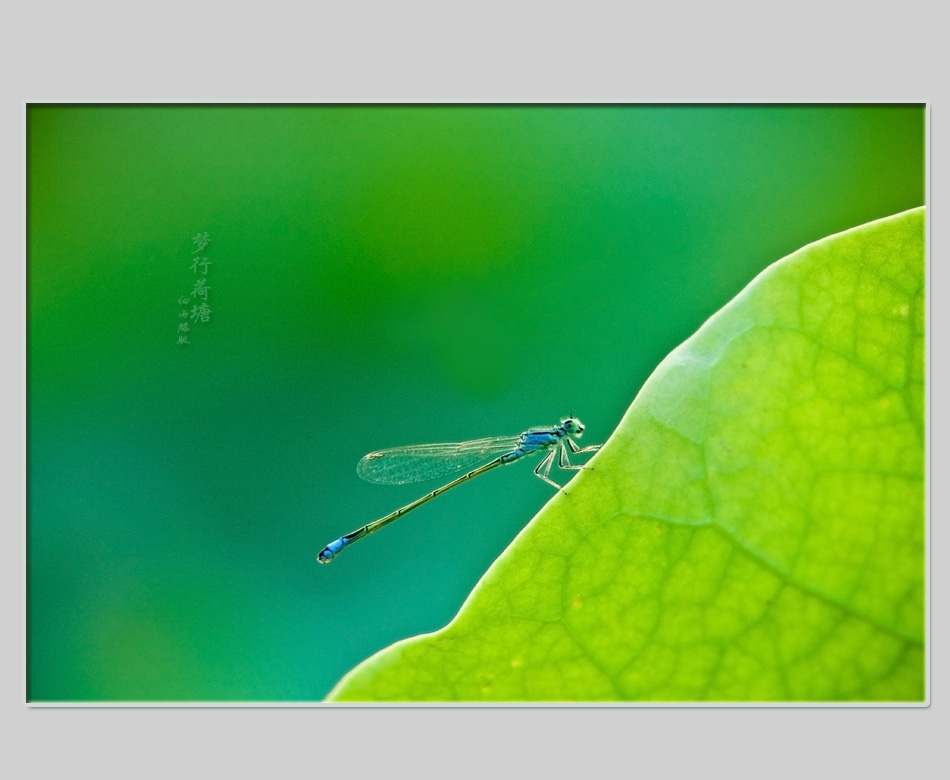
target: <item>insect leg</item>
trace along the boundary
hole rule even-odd
[[[553,463],[555,454],[555,450],[551,450],[543,459],[534,470],[534,474],[544,481],[551,485],[556,489],[563,492],[562,487],[557,483],[552,480],[548,476],[551,470]]]
[[[559,453],[558,460],[558,466],[563,470],[593,470],[593,467],[583,464],[571,464],[568,454],[568,447],[564,443],[563,438],[558,444],[558,449]],[[591,451],[591,447],[582,449],[573,449],[575,454]],[[572,440],[567,439],[570,445],[576,446]],[[600,445],[594,445],[593,450],[599,449]]]
[[[574,440],[569,437],[565,437],[573,454],[578,454],[598,451],[603,445],[601,444],[593,445],[583,448],[579,448]]]

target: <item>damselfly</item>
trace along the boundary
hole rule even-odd
[[[575,440],[581,437],[585,427],[578,418],[568,417],[556,426],[548,428],[534,428],[515,436],[492,437],[461,442],[403,446],[372,452],[363,457],[356,468],[360,478],[375,483],[396,485],[414,483],[450,475],[467,469],[471,470],[405,506],[328,544],[317,556],[319,563],[329,563],[343,548],[391,523],[421,505],[465,481],[498,467],[541,452],[546,453],[533,473],[559,491],[563,487],[549,477],[556,458],[558,467],[565,470],[580,470],[586,466],[571,463],[569,455],[595,452],[603,445],[596,445],[580,448]]]

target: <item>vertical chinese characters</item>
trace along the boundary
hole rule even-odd
[[[208,303],[209,292],[211,288],[208,284],[209,266],[214,263],[206,257],[195,256],[190,267],[196,277],[194,283],[193,288],[188,296],[180,296],[177,301],[180,308],[177,338],[177,345],[190,345],[189,334],[193,333],[189,320],[194,324],[210,322],[212,311]],[[196,248],[192,252],[193,256],[203,252],[210,242],[209,232],[200,232],[191,239]],[[187,308],[188,304],[192,304],[190,313]],[[197,276],[200,270],[201,277]]]

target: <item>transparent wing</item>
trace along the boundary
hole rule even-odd
[[[515,448],[521,436],[517,436],[492,437],[461,442],[414,445],[386,449],[369,453],[359,461],[356,472],[363,479],[372,483],[396,485],[414,483],[463,472]]]

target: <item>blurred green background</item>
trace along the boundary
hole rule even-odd
[[[523,464],[491,473],[438,499],[321,567],[314,556],[326,543],[436,486],[383,487],[361,482],[354,469],[362,454],[385,446],[510,434],[575,413],[586,423],[585,444],[605,440],[655,365],[769,263],[820,237],[924,203],[924,106],[437,107],[31,106],[28,110],[28,698],[33,701],[319,701],[352,666],[395,640],[443,627],[496,556],[553,493]],[[178,345],[179,297],[192,294],[195,257],[207,258],[209,323],[191,323],[188,345]],[[193,237],[206,231],[211,242],[196,255]]]

